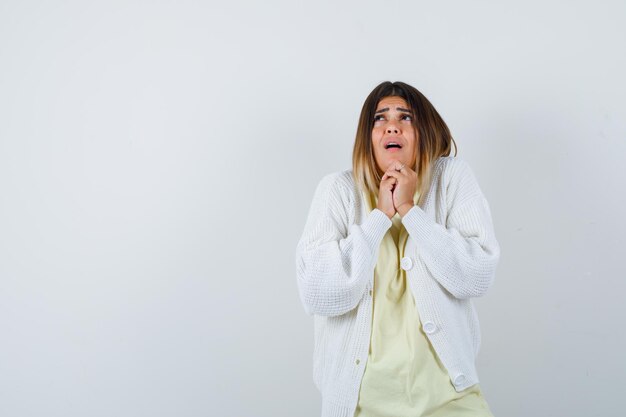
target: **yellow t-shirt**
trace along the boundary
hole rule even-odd
[[[369,354],[361,384],[355,417],[464,417],[493,417],[477,383],[461,392],[456,391],[445,368],[438,357],[422,328],[414,297],[407,282],[405,271],[400,268],[400,260],[403,256],[408,233],[401,222],[401,216],[397,213],[392,219],[392,226],[383,238],[374,275],[372,331]],[[377,195],[371,195],[366,200],[370,211],[377,206]],[[419,195],[417,191],[414,198],[415,203]]]

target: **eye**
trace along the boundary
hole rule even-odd
[[[401,120],[411,121],[413,120],[411,115],[407,114],[403,114],[401,117]]]
[[[384,116],[382,115],[375,115],[374,119],[374,123],[375,122],[379,121],[384,120]]]

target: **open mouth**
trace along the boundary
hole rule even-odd
[[[385,149],[390,149],[394,148],[399,149],[403,148],[399,144],[394,142],[391,142],[385,145]]]

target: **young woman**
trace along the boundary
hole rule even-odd
[[[354,148],[352,169],[325,175],[317,186],[302,236],[296,248],[297,281],[300,297],[306,312],[314,316],[315,337],[313,379],[322,396],[322,417],[483,417],[492,415],[479,387],[475,363],[480,344],[480,329],[472,298],[482,296],[492,284],[500,253],[499,245],[495,237],[489,206],[470,167],[464,160],[450,155],[453,139],[447,126],[430,102],[416,88],[401,82],[383,82],[370,93],[362,107]]]

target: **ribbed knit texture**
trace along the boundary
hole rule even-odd
[[[363,193],[357,189],[350,169],[324,176],[316,188],[302,236],[296,248],[296,266],[299,294],[306,312],[314,316],[315,346],[314,350],[313,379],[322,395],[322,417],[353,416],[358,398],[360,383],[368,355],[372,314],[372,301],[369,292],[373,287],[373,275],[382,239],[393,222],[378,208],[368,212]],[[457,157],[441,157],[434,163],[432,184],[422,208],[415,206],[401,220],[409,234],[404,254],[411,260],[407,276],[421,319],[434,324],[435,329],[428,337],[449,374],[456,390],[460,391],[478,382],[474,361],[480,345],[480,331],[477,316],[470,298],[483,295],[493,282],[500,249],[494,233],[490,210],[473,173],[468,164]]]

